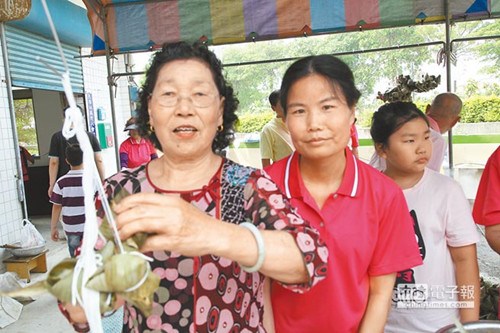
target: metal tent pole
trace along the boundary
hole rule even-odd
[[[115,104],[113,91],[113,87],[114,83],[111,63],[111,50],[109,44],[109,32],[107,24],[107,16],[108,14],[107,7],[104,7],[104,19],[103,23],[105,40],[106,61],[107,69],[107,77],[110,99],[111,112],[113,132],[115,155],[117,170],[120,170],[119,145],[117,130],[116,118],[115,109]]]
[[[449,0],[444,0],[445,24],[445,56],[446,76],[447,92],[451,92],[452,88],[451,73],[451,51],[450,32],[450,17]],[[453,156],[453,140],[452,129],[450,128],[448,132],[448,160],[450,176],[453,177],[454,173]]]

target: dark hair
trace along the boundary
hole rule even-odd
[[[136,117],[133,117],[129,118],[126,122],[125,127],[129,126],[130,125],[136,124],[137,123],[137,119]]]
[[[340,88],[344,96],[349,107],[354,107],[359,99],[361,95],[360,91],[355,86],[353,74],[348,65],[338,58],[330,55],[319,55],[317,56],[309,56],[301,59],[292,64],[287,70],[284,75],[280,91],[280,101],[285,114],[287,113],[287,100],[290,88],[295,82],[304,77],[314,74],[319,74],[336,86]]]
[[[68,164],[69,164],[74,167],[77,166],[81,165],[83,162],[83,153],[81,149],[79,144],[69,144],[69,142],[65,150],[66,157]]]
[[[157,149],[161,150],[162,148],[155,133],[151,131],[149,122],[148,101],[150,95],[155,87],[159,72],[167,63],[178,60],[196,59],[206,64],[212,73],[214,81],[219,93],[224,99],[223,122],[223,129],[217,133],[212,143],[212,150],[217,153],[228,146],[233,138],[233,127],[238,118],[235,113],[239,103],[230,84],[226,80],[222,71],[222,64],[215,54],[202,44],[189,44],[185,42],[176,42],[178,43],[165,44],[160,51],[156,52],[146,72],[146,79],[139,92],[138,127],[139,134],[150,139]]]
[[[66,112],[69,108],[70,110],[70,106],[68,106],[64,108],[63,111],[63,115],[64,117],[66,116]],[[80,111],[82,114],[83,116],[84,114],[84,112],[81,106],[77,105],[76,106]]]
[[[279,101],[280,94],[280,90],[274,90],[269,96],[269,102],[272,106],[276,106],[276,105]]]
[[[418,109],[416,105],[411,102],[403,102],[399,101],[384,104],[373,114],[370,131],[371,136],[375,144],[382,144],[383,147],[387,147],[388,141],[390,136],[405,124],[411,120],[421,118],[429,125],[428,119],[422,111]]]

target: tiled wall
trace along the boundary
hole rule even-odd
[[[82,58],[85,92],[91,92],[95,111],[100,107],[104,108],[107,115],[106,122],[112,123],[110,96],[107,80],[107,73],[106,58],[103,56],[95,56],[97,57]],[[123,132],[124,124],[131,114],[129,102],[128,85],[126,78],[124,77],[117,80],[117,91],[113,87],[113,95],[116,96],[115,101],[115,113],[118,142],[114,142],[114,147],[104,149],[102,153],[105,165],[105,171],[107,177],[117,172],[118,168],[115,157],[115,147],[119,147],[120,143],[127,137],[125,132]],[[125,72],[125,68],[123,55],[118,55],[113,62],[113,69],[115,73]],[[82,55],[88,54],[89,50],[83,50]]]
[[[6,74],[1,47],[0,50],[0,144],[0,245],[12,243],[19,240],[22,217],[22,206],[18,198],[17,184],[18,174],[16,155],[17,147],[14,146],[13,131],[9,108],[7,86],[4,78]]]
[[[0,245],[13,243],[19,240],[21,223],[23,216],[23,209],[18,197],[17,182],[18,176],[16,156],[15,157],[17,147],[14,143],[8,100],[8,94],[5,79],[5,69],[1,47],[0,50]],[[85,90],[92,93],[95,109],[102,106],[108,113],[108,120],[112,123],[110,97],[107,82],[107,73],[105,57],[96,57],[94,58],[84,58],[82,62],[84,74]],[[118,140],[115,145],[119,145],[126,137],[126,133],[122,129],[126,121],[130,116],[127,81],[124,77],[117,80],[118,88],[115,101],[116,109],[116,121]],[[114,147],[102,151],[106,168],[106,177],[114,174],[117,170]],[[123,57],[119,56],[113,67],[116,73],[125,71]],[[0,248],[0,258],[4,256],[4,252]]]

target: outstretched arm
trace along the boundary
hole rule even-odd
[[[151,234],[142,247],[143,252],[158,250],[173,251],[188,256],[200,256],[210,254],[227,258],[240,264],[249,267],[253,266],[258,260],[259,250],[252,232],[247,229],[232,223],[227,223],[213,218],[179,197],[149,193],[139,193],[124,198],[114,208],[117,214],[116,221],[119,228],[121,238],[126,239],[138,232],[144,232]],[[276,280],[287,283],[304,283],[310,279],[305,266],[302,255],[292,235],[285,231],[269,230],[260,230],[264,240],[265,256],[260,272]]]

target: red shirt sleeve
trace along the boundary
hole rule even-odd
[[[489,158],[482,175],[479,185],[473,208],[473,215],[474,221],[478,224],[488,226],[500,224],[500,147],[498,147],[494,153]]]
[[[423,264],[415,237],[415,233],[413,225],[413,220],[409,212],[405,198],[402,192],[396,192],[391,201],[386,204],[382,215],[378,233],[377,242],[371,263],[368,271],[370,275],[374,276],[387,274],[402,270],[401,265],[404,264],[406,269]],[[401,258],[404,258],[404,262],[401,262]]]

